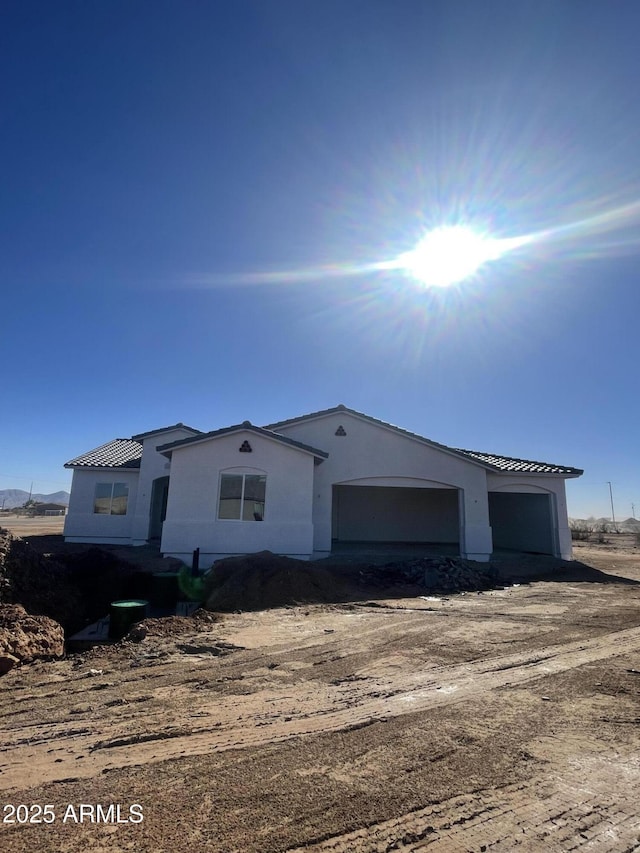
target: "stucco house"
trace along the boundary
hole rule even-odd
[[[299,558],[324,557],[342,543],[431,543],[456,548],[463,557],[485,562],[497,548],[550,554],[570,560],[571,548],[564,480],[582,475],[580,469],[448,447],[341,405],[262,427],[244,423],[207,432],[179,424],[109,442],[66,463],[74,473],[64,533],[67,542],[139,544],[158,541],[161,553],[190,562],[194,548],[200,548],[200,565],[205,567],[224,556],[267,550]]]

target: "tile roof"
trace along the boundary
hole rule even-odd
[[[139,441],[150,436],[181,428],[192,432],[196,434],[201,434],[202,431],[188,426],[180,422],[173,425],[140,433],[132,436],[132,439]]]
[[[159,446],[157,450],[166,455],[173,450],[182,446],[207,440],[240,431],[246,430],[293,447],[313,454],[316,458],[323,459],[328,457],[328,453],[272,431],[266,428],[256,426],[245,420],[243,423],[205,433]]]
[[[581,476],[583,470],[568,466],[509,457],[455,448],[455,452],[462,454],[502,472],[556,474],[568,476]]]
[[[307,420],[338,412],[347,412],[373,421],[377,420],[372,417],[356,411],[347,407],[342,404],[338,404],[337,406],[317,411],[265,425],[264,428],[270,430],[275,430],[280,427],[298,422]]]
[[[576,477],[583,474],[583,470],[572,467],[515,458],[455,448],[439,443],[415,433],[376,418],[339,404],[340,405],[268,425],[265,429],[274,430],[291,424],[332,414],[345,412],[368,421],[394,430],[399,433],[444,450],[456,455],[463,456],[495,471],[506,473],[511,472],[535,474],[552,474],[571,477]]]
[[[340,404],[334,407],[293,418],[265,426],[264,429],[277,431],[278,428],[299,422],[336,413],[348,413],[372,423],[391,429],[402,434],[450,452],[455,453],[454,449],[420,435],[361,412]]]
[[[278,433],[277,429],[287,425],[336,413],[345,412],[370,422],[390,429],[455,455],[463,457],[496,472],[507,473],[547,474],[568,477],[578,477],[584,472],[574,467],[510,457],[451,447],[428,439],[418,434],[341,405],[261,427],[256,426],[247,421],[239,424],[205,433],[179,424],[139,434],[130,439],[115,439],[66,463],[64,467],[99,467],[135,469],[140,467],[143,445],[138,439],[182,427],[196,434],[190,437],[158,446],[157,450],[169,455],[172,450],[182,446],[241,431],[247,430],[312,454],[319,460],[327,458],[328,453]]]
[[[141,443],[133,439],[115,439],[95,449],[79,456],[65,463],[65,468],[99,467],[135,469],[140,467],[143,447]]]

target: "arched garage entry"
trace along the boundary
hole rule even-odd
[[[420,481],[397,478],[392,486],[387,483],[390,478],[381,478],[372,485],[371,480],[334,485],[332,496],[332,538],[334,542],[437,544],[455,545],[459,550],[460,534],[458,489],[437,484],[423,486]],[[397,485],[400,480],[408,481],[412,485]]]
[[[552,494],[541,490],[534,492],[525,492],[507,491],[489,492],[488,498],[490,523],[492,529],[493,545],[494,549],[505,549],[542,554],[552,554],[556,553],[554,527],[554,507]]]

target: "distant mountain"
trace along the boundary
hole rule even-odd
[[[0,491],[0,507],[4,506],[5,510],[23,506],[25,502],[29,499],[29,492],[18,489],[6,489]],[[70,494],[64,490],[49,494],[45,494],[35,493],[31,495],[31,499],[37,502],[46,503],[53,503],[68,506]]]
[[[594,529],[598,529],[604,525],[612,525],[611,517],[602,517],[597,519],[592,516],[587,519],[583,519],[569,518],[570,525],[571,523],[588,526]],[[630,517],[622,521],[616,521],[616,525],[619,530],[623,532],[633,532],[640,531],[640,520]]]

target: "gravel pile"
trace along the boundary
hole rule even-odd
[[[420,586],[429,591],[451,593],[461,591],[475,591],[493,588],[499,583],[499,577],[496,568],[488,563],[479,563],[458,558],[444,557],[424,557],[402,562],[394,562],[381,566],[370,566],[360,571],[362,582],[371,586],[385,587],[410,584]]]

